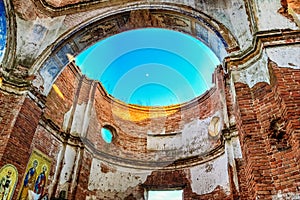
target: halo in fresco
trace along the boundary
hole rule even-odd
[[[51,163],[51,159],[46,155],[36,149],[34,149],[31,154],[22,182],[18,200],[36,199],[43,198],[48,195],[47,194],[47,183],[50,170]]]
[[[18,181],[18,172],[15,166],[10,164],[5,164],[0,170],[0,199],[3,200],[11,200],[13,196],[16,185]]]

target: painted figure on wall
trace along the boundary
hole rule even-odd
[[[48,156],[39,151],[35,149],[34,149],[29,160],[25,176],[24,174],[23,185],[21,191],[19,194],[19,200],[38,200],[42,199],[46,196],[47,196],[46,188],[47,184],[47,178],[49,174],[49,170],[48,170],[50,167],[51,161]]]
[[[15,167],[12,165],[8,164],[1,168],[0,173],[0,200],[9,200],[12,198],[16,183],[17,183],[17,171]]]
[[[48,167],[44,166],[42,167],[42,171],[37,178],[35,183],[34,192],[37,194],[42,196],[44,193],[44,188],[46,184],[46,174],[47,168]]]
[[[23,185],[21,192],[20,200],[27,200],[29,190],[33,190],[34,188],[35,181],[37,176],[36,170],[38,165],[38,161],[36,160],[34,160],[32,166],[27,172],[24,180]]]
[[[10,192],[11,182],[12,182],[11,177],[12,171],[9,170],[7,173],[7,175],[2,177],[0,181],[0,199],[2,200],[6,200],[8,196],[9,190]]]

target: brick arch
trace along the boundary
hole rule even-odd
[[[92,45],[101,40],[124,31],[141,28],[152,27],[169,29],[182,32],[190,35],[200,40],[208,46],[217,56],[222,61],[227,55],[227,53],[237,48],[237,42],[227,28],[210,17],[191,8],[183,8],[173,5],[169,7],[164,6],[164,10],[160,7],[143,5],[139,7],[130,7],[107,12],[76,27],[67,34],[60,38],[46,50],[34,64],[31,69],[31,73],[36,75],[33,85],[44,95],[48,95],[53,83],[70,60],[76,56],[81,52]]]

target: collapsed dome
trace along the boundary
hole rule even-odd
[[[76,63],[87,77],[101,82],[108,94],[128,104],[133,104],[145,106],[166,106],[174,104],[180,104],[191,100],[209,90],[212,86],[212,75],[215,68],[220,62],[213,52],[203,43],[192,36],[179,32],[171,30],[158,28],[143,28],[120,33],[100,41],[87,49],[76,57]]]

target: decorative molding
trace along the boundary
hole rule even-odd
[[[264,51],[261,56],[256,59],[253,63],[247,63],[242,66],[242,69],[240,69],[236,71],[232,71],[232,77],[234,81],[235,82],[239,82],[247,84],[251,89],[255,84],[256,84],[260,82],[265,82],[269,84],[270,84],[270,79],[268,67],[268,58],[265,52],[266,51]]]

